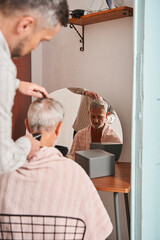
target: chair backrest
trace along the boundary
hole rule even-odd
[[[10,240],[83,240],[85,235],[86,227],[84,221],[78,218],[69,217],[63,216],[53,216],[31,215],[26,215],[4,214],[0,214],[0,238],[1,240],[5,239]]]

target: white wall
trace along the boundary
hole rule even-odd
[[[48,43],[43,43],[43,47],[42,58],[43,62],[42,75],[42,83],[47,89],[49,93],[57,89],[68,87],[82,87],[87,88],[96,92],[102,96],[110,102],[116,111],[122,124],[124,145],[120,159],[120,161],[130,161],[131,149],[131,123],[132,101],[132,95],[133,51],[133,20],[132,16],[127,18],[114,20],[96,24],[85,26],[85,49],[83,53],[79,49],[80,47],[79,38],[76,32],[69,27],[65,28],[61,28],[60,32]],[[113,206],[112,193],[100,193],[103,201],[114,223]],[[82,0],[68,0],[70,9],[83,8],[92,1]],[[124,240],[128,239],[126,226],[125,215],[121,212],[123,220],[123,234],[122,239]],[[38,57],[37,59],[35,52],[33,54],[33,64],[42,60]],[[121,199],[121,211],[124,212],[124,206]],[[115,231],[109,239],[115,239]],[[33,69],[33,71],[40,71],[39,67],[38,69]],[[38,80],[33,78],[34,82]],[[81,31],[81,27],[77,28]]]
[[[42,56],[43,48],[43,44],[41,43],[36,50],[32,51],[31,57],[32,67],[31,65],[32,75],[32,81],[35,83],[42,85],[42,75],[43,61]]]

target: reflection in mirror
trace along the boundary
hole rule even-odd
[[[50,93],[50,97],[54,98],[61,102],[64,107],[65,111],[65,115],[64,122],[62,127],[60,136],[56,144],[62,146],[68,147],[72,156],[75,151],[86,150],[90,149],[90,142],[101,142],[121,143],[123,142],[123,138],[121,125],[118,117],[116,113],[110,104],[103,98],[97,94],[91,91],[85,89],[79,88],[64,88],[66,89],[61,89],[54,92]],[[73,135],[75,136],[73,141]],[[75,133],[78,132],[78,134]]]

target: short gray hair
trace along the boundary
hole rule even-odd
[[[90,105],[89,110],[93,109],[102,108],[104,109],[107,114],[107,112],[108,106],[106,102],[105,101],[101,101],[95,100],[93,101],[92,101]]]
[[[67,0],[0,0],[0,11],[5,15],[9,16],[16,13],[20,12],[24,14],[31,14],[35,16],[36,17],[40,16],[47,25],[47,27],[53,27],[59,23],[64,26],[67,24],[69,15]]]
[[[43,98],[45,99],[38,99],[31,103],[30,107],[29,108],[27,116],[28,120],[28,125],[31,132],[32,133],[38,133],[43,131],[46,132],[50,132],[59,122],[63,120],[64,116],[64,110],[62,104],[57,101],[51,98],[47,99]]]

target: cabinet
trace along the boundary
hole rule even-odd
[[[17,91],[14,101],[14,105],[12,109],[12,114],[13,112],[12,119],[12,138],[15,140],[20,137],[24,135],[26,130],[25,126],[24,121],[27,115],[27,111],[29,106],[31,102],[31,97],[23,95],[18,92]],[[17,78],[24,81],[31,81],[31,54],[28,54],[28,55],[18,59],[14,59],[13,61],[15,64],[17,68]]]
[[[105,11],[101,11],[82,16],[80,19],[72,18],[69,19],[69,21],[70,27],[75,29],[75,30],[78,34],[80,38],[80,42],[82,43],[82,47],[79,49],[82,51],[84,51],[84,26],[86,25],[108,21],[121,18],[129,17],[133,16],[133,8],[128,7],[126,6],[122,6],[124,7],[113,8],[115,9],[110,9]],[[75,26],[76,25],[82,26],[82,34],[80,34],[78,30]]]

